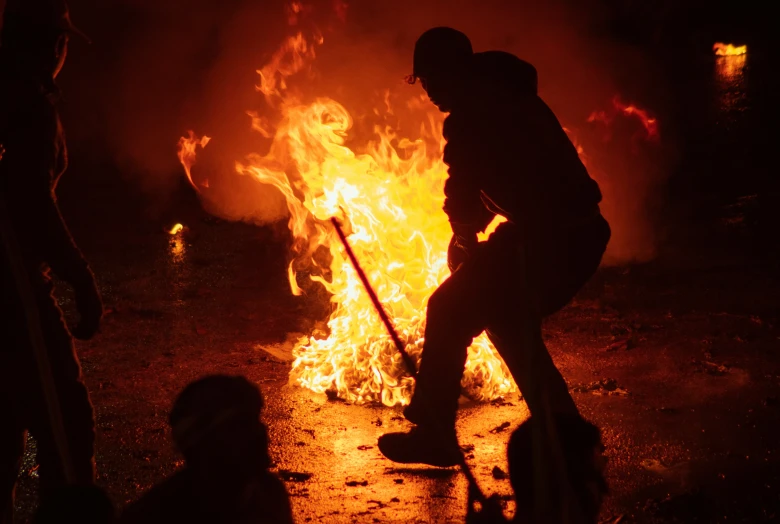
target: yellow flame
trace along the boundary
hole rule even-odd
[[[175,235],[182,231],[184,228],[183,224],[177,223],[168,231],[170,235]]]
[[[737,46],[732,45],[734,44],[726,44],[718,42],[713,45],[713,50],[717,56],[732,56],[743,55],[747,54],[747,45]]]
[[[251,116],[254,130],[274,139],[267,155],[254,154],[235,165],[237,173],[277,188],[284,197],[289,213],[288,227],[292,233],[294,257],[287,270],[293,295],[304,294],[298,280],[305,277],[325,287],[331,293],[332,313],[328,321],[328,335],[305,336],[295,345],[291,381],[319,393],[330,391],[353,403],[380,402],[388,406],[408,404],[414,386],[412,380],[328,220],[337,215],[345,226],[351,244],[367,276],[414,360],[421,355],[427,301],[434,290],[449,276],[446,253],[452,232],[442,208],[446,167],[442,162],[442,116],[431,106],[412,99],[408,109],[423,120],[421,137],[413,140],[398,136],[392,128],[375,127],[375,139],[360,150],[345,145],[353,119],[343,104],[326,97],[303,104],[288,88],[287,77],[305,69],[314,49],[300,34],[289,38],[261,71],[258,89],[281,114],[275,129],[253,112]],[[492,399],[517,390],[511,375],[484,334],[471,345],[462,384],[466,393],[474,399]],[[197,140],[192,134],[180,142],[180,158],[189,179]],[[388,96],[383,103],[390,112]]]

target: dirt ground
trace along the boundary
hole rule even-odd
[[[208,373],[242,373],[260,385],[265,395],[276,471],[285,478],[298,522],[462,522],[466,501],[465,478],[456,470],[397,467],[379,454],[375,441],[382,432],[407,427],[398,410],[337,403],[288,384],[288,354],[297,333],[305,333],[325,312],[317,299],[291,297],[285,281],[285,238],[275,230],[213,220],[186,199],[177,212],[188,228],[176,238],[166,233],[164,221],[128,224],[120,219],[102,235],[82,233],[84,249],[98,275],[108,311],[101,333],[94,340],[77,345],[97,416],[99,481],[121,507],[183,464],[171,446],[166,418],[174,396],[190,381]],[[749,256],[750,235],[723,229],[716,243],[693,245],[640,267],[603,269],[571,305],[546,323],[546,341],[585,415],[603,428],[609,456],[610,495],[603,513],[605,522],[773,522],[780,503],[780,466],[777,433],[780,410],[780,331],[776,301],[780,288],[775,262]],[[484,491],[505,494],[508,512],[513,510],[509,484],[494,467],[506,471],[505,446],[510,433],[528,414],[521,399],[514,397],[489,404],[463,405],[458,427],[461,444],[470,448],[468,458]],[[19,515],[29,515],[35,497],[36,474],[33,457],[28,454],[19,489]],[[62,308],[72,314],[71,297],[63,290]],[[74,222],[76,234],[90,226]]]

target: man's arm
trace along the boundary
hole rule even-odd
[[[453,233],[448,255],[450,269],[454,271],[468,256],[478,243],[477,234],[485,229],[495,216],[484,204],[479,179],[483,170],[485,158],[480,154],[481,148],[479,142],[473,139],[473,134],[464,123],[450,121],[447,131],[447,144],[444,150],[444,161],[448,166],[449,177],[445,183],[444,191],[445,195],[444,210],[448,216]]]

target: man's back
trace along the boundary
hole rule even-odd
[[[477,190],[482,193],[482,198],[490,209],[523,226],[544,223],[565,223],[585,215],[601,201],[601,194],[597,185],[590,177],[575,148],[550,108],[535,94],[536,84],[535,71],[532,66],[507,53],[491,52],[474,54],[473,76],[474,88],[467,103],[452,112],[445,122],[444,132],[447,143],[443,159],[451,168],[446,190],[450,207],[457,207],[461,193]]]

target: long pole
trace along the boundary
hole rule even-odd
[[[336,218],[332,216],[331,221],[348,256],[375,308],[403,359],[411,375],[416,377],[416,366],[405,348],[383,306],[379,300],[348,241],[340,224]],[[462,452],[459,452],[459,465],[467,480],[471,492],[475,499],[483,504],[487,499],[477,483],[476,479],[470,469]],[[431,420],[436,421],[436,417],[432,415]]]

